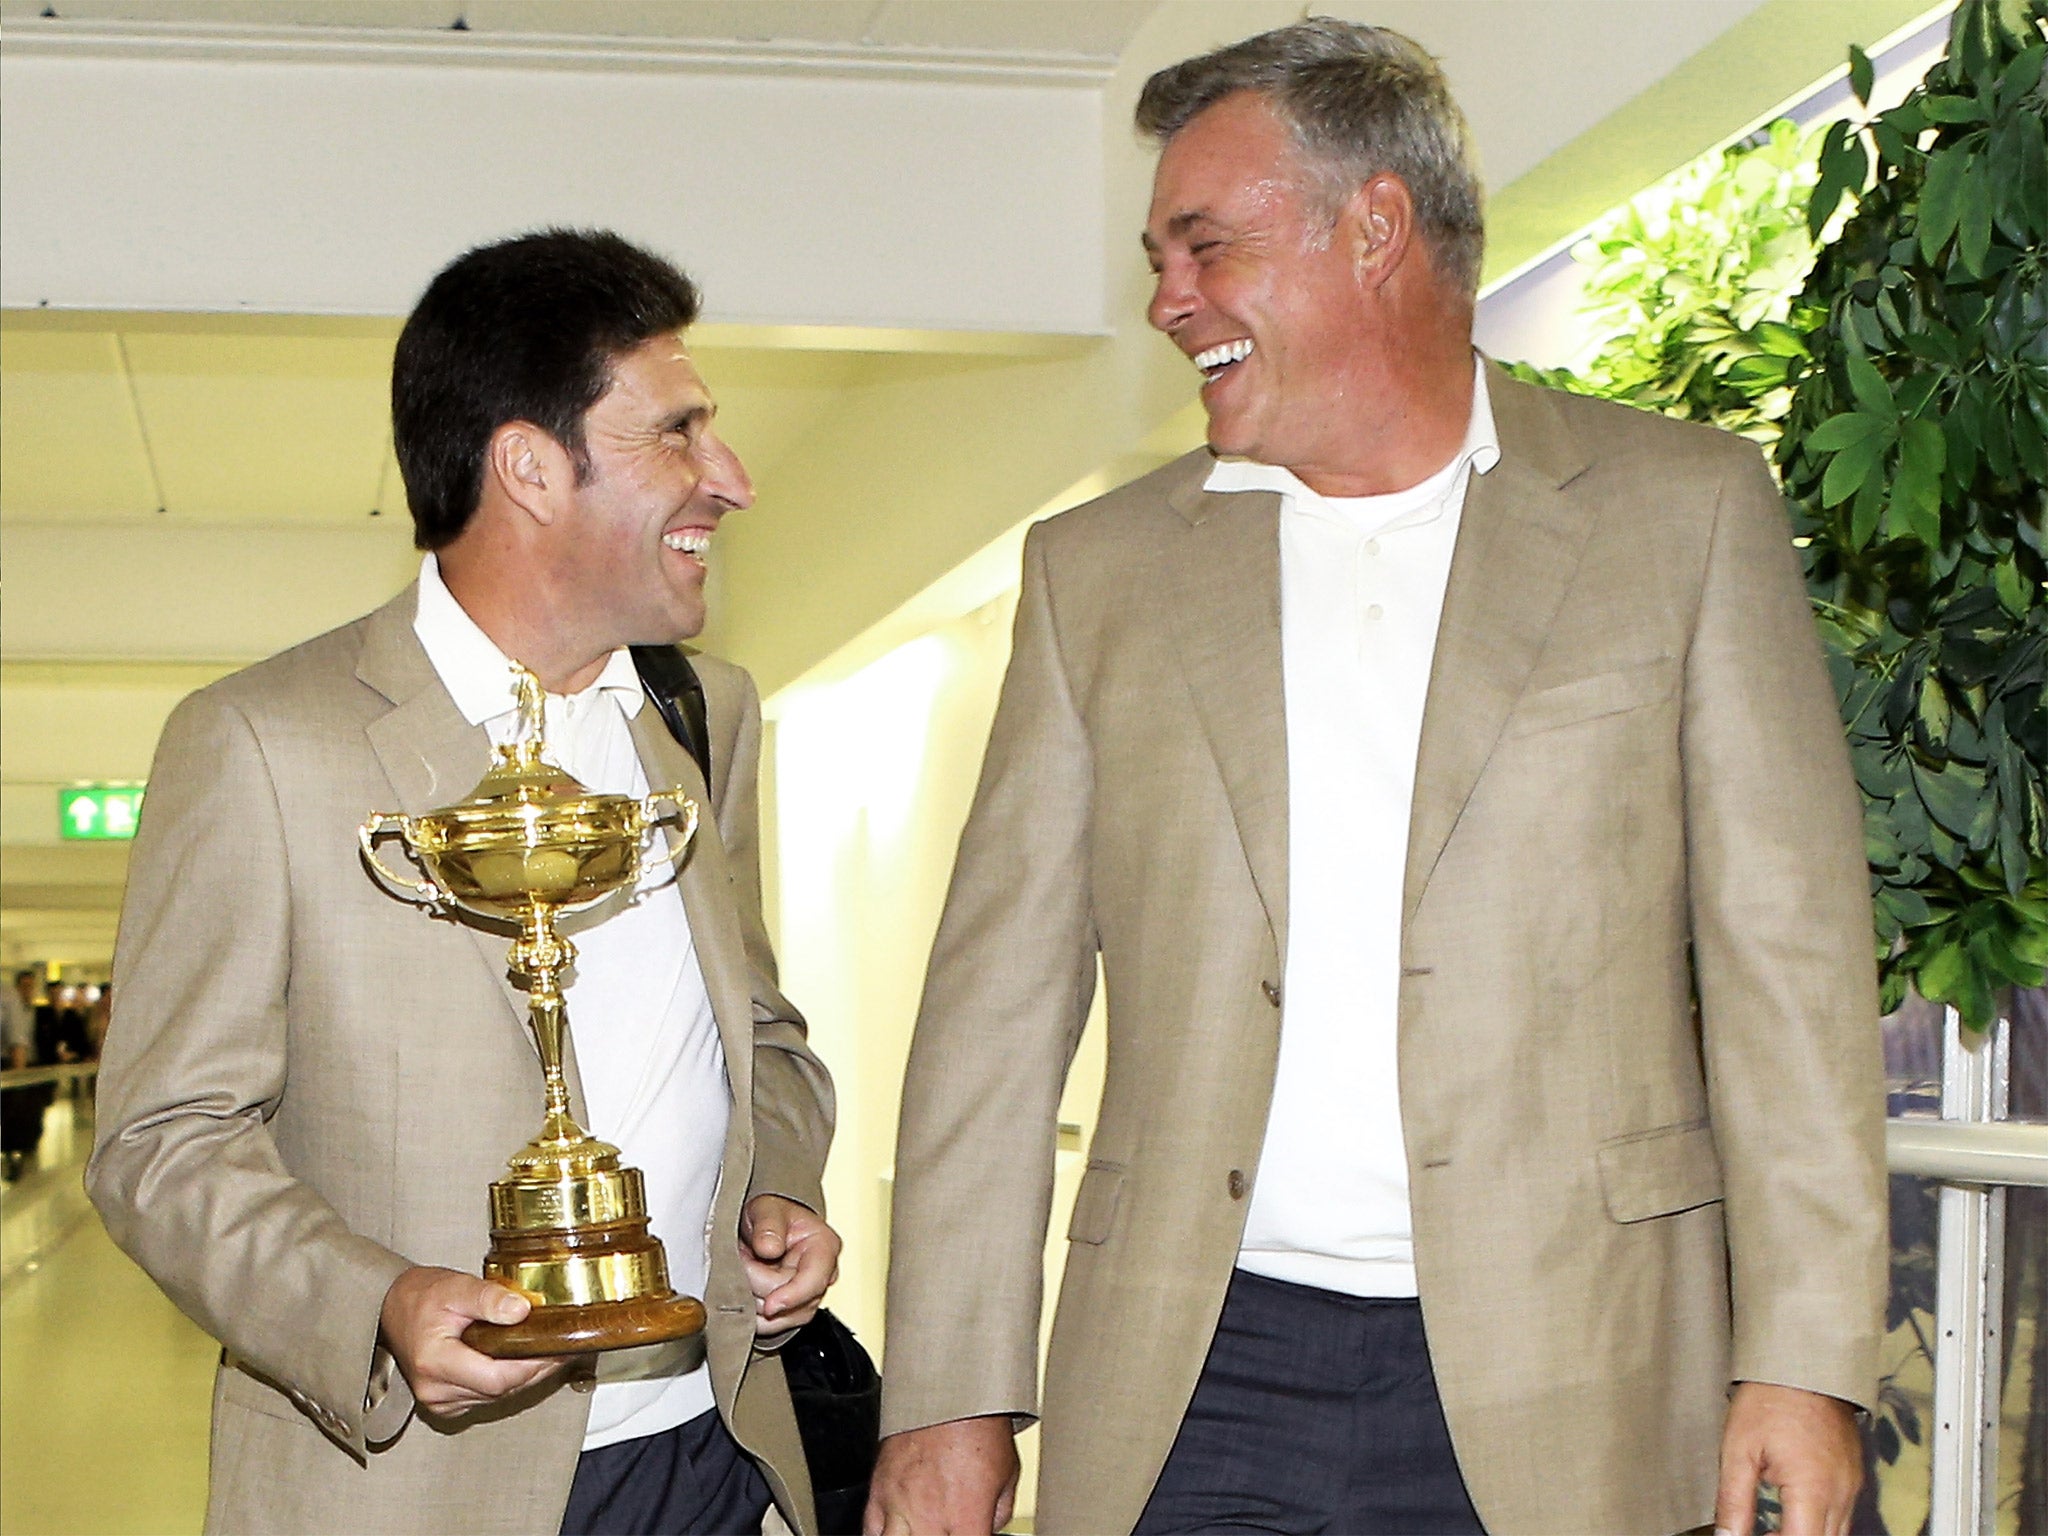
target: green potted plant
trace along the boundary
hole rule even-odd
[[[1994,1021],[2005,987],[2042,985],[2048,954],[2048,867],[2044,867],[2048,644],[2043,525],[2048,489],[2048,97],[2042,84],[2048,0],[1965,0],[1953,17],[1948,55],[1897,108],[1827,129],[1818,153],[1789,123],[1692,166],[1601,223],[1580,250],[1596,347],[1571,370],[1516,369],[1525,376],[1741,431],[1771,448],[1787,495],[1865,806],[1878,961],[1888,1009],[1912,986],[1980,1030]],[[1887,1464],[1924,1438],[1922,1379],[1932,1371],[1934,1191],[1925,1181],[1894,1179],[1891,1332],[1910,1343],[1882,1384],[1871,1453]],[[2035,1529],[2048,1509],[2048,1453],[2036,1446],[2021,1462],[2021,1529]],[[2007,1212],[2023,1256],[2043,1211],[2024,1201]],[[2036,1421],[2048,1403],[2048,1334],[2033,1349]],[[1868,105],[1871,61],[1851,50],[1851,86]],[[2038,1258],[2006,1278],[2038,1298],[2044,1275]]]
[[[1817,158],[1790,123],[1689,168],[1607,219],[1588,236],[1587,318],[1602,341],[1575,369],[1515,368],[1522,376],[1737,430],[1770,446],[1785,488],[1865,802],[1879,963],[1888,1009],[1912,986],[1982,1030],[1995,1016],[2000,988],[2042,985],[2048,960],[2048,790],[2048,593],[2043,590],[2048,457],[2048,0],[1963,0],[1952,19],[1950,51],[1901,104],[1862,123],[1831,124]],[[1872,64],[1852,48],[1851,85],[1867,103]]]
[[[1888,1008],[1911,986],[1981,1030],[1995,1019],[2001,988],[2042,986],[2048,959],[2048,701],[2048,606],[2043,528],[2048,499],[2048,56],[2048,0],[1965,0],[1954,15],[1949,53],[1902,103],[1858,127],[1836,123],[1826,135],[1807,225],[1820,231],[1845,193],[1857,196],[1856,211],[1820,253],[1797,306],[1805,347],[1787,362],[1792,397],[1776,450],[1866,805],[1879,960]],[[1851,76],[1860,100],[1869,97],[1870,61],[1854,51]]]

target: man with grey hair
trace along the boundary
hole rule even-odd
[[[1750,1529],[1760,1482],[1778,1488],[1787,1533],[1843,1533],[1861,1473],[1853,1404],[1873,1401],[1886,1253],[1876,1012],[1858,806],[1779,498],[1755,447],[1701,427],[1519,384],[1476,357],[1470,340],[1483,225],[1464,123],[1433,60],[1393,32],[1315,19],[1154,75],[1137,122],[1163,144],[1144,241],[1158,280],[1148,317],[1201,371],[1209,448],[1031,531],[1010,667],[933,957],[906,1083],[895,1179],[884,1452],[866,1525],[871,1536],[993,1530],[1013,1504],[1013,1426],[1043,1412],[1038,1532],[1592,1532]],[[1108,1068],[1099,1124],[1076,1197],[1041,1409],[1034,1380],[1058,1103],[1100,959],[1108,996]]]

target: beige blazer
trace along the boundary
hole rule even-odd
[[[215,1389],[208,1531],[556,1532],[587,1422],[589,1379],[559,1381],[453,1430],[415,1416],[406,1384],[376,1340],[381,1297],[410,1262],[477,1271],[488,1243],[487,1185],[539,1124],[541,1079],[521,995],[506,980],[507,941],[401,903],[373,884],[356,851],[355,826],[372,810],[422,812],[468,794],[491,759],[487,735],[460,716],[411,630],[417,597],[411,588],[375,613],[205,689],[180,705],[165,728],[134,853],[115,957],[115,1009],[101,1072],[97,1142],[86,1181],[112,1235],[225,1350]],[[800,1531],[810,1529],[810,1494],[779,1363],[753,1349],[753,1304],[735,1246],[743,1199],[775,1191],[817,1208],[833,1107],[829,1079],[805,1045],[802,1019],[780,994],[760,917],[755,792],[761,722],[751,682],[738,668],[700,657],[713,745],[713,786],[645,708],[633,728],[650,783],[679,785],[706,810],[679,884],[724,1046],[734,1107],[712,1219],[706,1343],[719,1408],[743,1444],[762,1458],[778,1503]]]
[[[1877,1012],[1858,806],[1779,498],[1754,447],[1721,433],[1520,384],[1489,376],[1503,459],[1471,485],[1453,560],[1420,747],[1405,886],[1399,1070],[1421,1304],[1448,1422],[1476,1508],[1494,1532],[1672,1532],[1711,1520],[1720,1420],[1732,1378],[1789,1383],[1868,1403],[1874,1390],[1886,1247]],[[1129,1530],[1166,1456],[1214,1331],[1259,1161],[1284,1016],[1287,814],[1276,495],[1207,495],[1200,452],[1032,531],[1013,655],[937,942],[908,1071],[896,1169],[884,1430],[983,1413],[1031,1414],[1057,1100],[1102,960],[1109,1032],[1105,1095],[1076,1206],[1045,1380],[1039,1532]]]

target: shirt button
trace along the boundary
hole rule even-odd
[[[1246,1180],[1242,1171],[1237,1169],[1231,1169],[1226,1180],[1229,1196],[1234,1200],[1239,1200],[1244,1197],[1246,1188]]]
[[[1377,557],[1380,553],[1380,545],[1378,539],[1370,539],[1364,546],[1364,551],[1367,555]]]
[[[1371,604],[1366,611],[1367,620],[1377,621],[1383,618],[1385,612],[1381,604]]]

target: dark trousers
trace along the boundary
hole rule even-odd
[[[36,1153],[43,1135],[45,1111],[54,1099],[54,1086],[47,1084],[37,1084],[24,1087],[0,1090],[0,1152],[10,1157],[29,1158]]]
[[[713,1410],[667,1431],[582,1453],[561,1525],[562,1536],[726,1536],[759,1531],[772,1496],[764,1479]]]
[[[1330,1536],[1484,1536],[1460,1475],[1435,1385],[1417,1301],[1358,1298],[1238,1272],[1233,1276],[1213,1343],[1172,1450],[1135,1529],[1139,1536],[1200,1532],[1326,1533]]]

